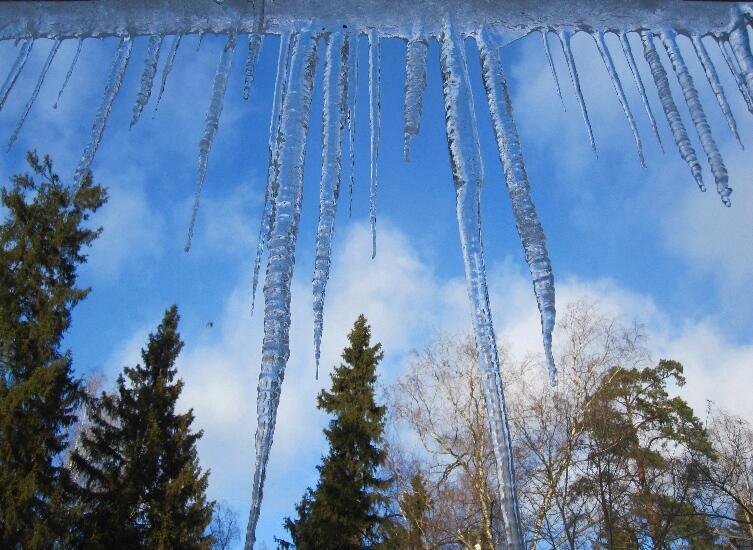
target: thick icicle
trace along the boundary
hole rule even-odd
[[[717,73],[713,63],[699,35],[695,34],[690,36],[697,56],[703,68],[709,83],[716,97],[717,101],[731,131],[738,142],[740,146],[744,148],[738,133],[736,122],[733,115]]]
[[[666,72],[654,44],[653,35],[647,31],[641,31],[640,35],[644,49],[644,56],[650,68],[664,112],[681,156],[688,165],[695,180],[702,192],[706,190],[702,179],[701,167],[690,141],[671,92]]]
[[[445,109],[446,129],[456,193],[456,209],[479,364],[481,371],[492,446],[495,456],[501,514],[505,535],[504,548],[518,550],[523,548],[523,542],[516,493],[511,443],[498,356],[487,288],[481,235],[480,194],[483,181],[483,168],[472,94],[462,38],[456,34],[449,23],[440,35],[440,61]]]
[[[556,370],[552,350],[552,335],[555,324],[555,292],[553,272],[546,245],[546,238],[531,197],[531,190],[524,161],[518,132],[513,113],[509,91],[499,56],[499,46],[492,41],[488,32],[482,31],[477,38],[480,55],[482,75],[500,158],[504,168],[507,188],[513,209],[517,230],[523,246],[527,262],[532,276],[534,291],[540,313],[545,354],[549,371],[551,385],[556,386]]]
[[[19,76],[29,56],[34,43],[33,39],[29,38],[22,43],[15,61],[0,91],[0,110],[1,110],[11,90]]]
[[[7,145],[6,152],[10,150],[18,135],[30,111],[38,96],[40,90],[50,66],[60,46],[61,41],[56,39],[48,55],[41,71],[34,89],[10,137]]]
[[[561,28],[558,33],[559,40],[566,60],[571,80],[575,90],[577,98],[587,130],[591,146],[596,155],[596,147],[593,132],[582,91],[578,74],[571,48],[571,43],[572,31]]]
[[[252,315],[255,307],[255,298],[263,250],[267,245],[272,224],[274,219],[275,201],[277,193],[279,168],[278,161],[278,151],[281,138],[278,134],[282,102],[286,92],[290,47],[290,32],[285,32],[281,35],[279,50],[268,141],[268,169],[263,210],[260,222],[260,227],[254,266],[252,286],[252,302],[251,309]]]
[[[732,54],[724,47],[725,42],[717,38],[717,43],[721,52],[743,98],[749,111],[753,114],[753,99],[749,94],[742,76],[737,68]]]
[[[718,148],[714,140],[701,102],[691,76],[676,42],[676,36],[674,31],[664,31],[660,36],[682,90],[695,127],[712,171],[719,196],[724,204],[729,207],[731,203],[729,197],[732,191],[728,184],[728,173]]]
[[[210,102],[205,119],[205,125],[199,145],[199,163],[194,202],[191,219],[189,224],[187,240],[185,247],[186,253],[190,250],[195,224],[197,218],[201,194],[206,174],[209,153],[219,125],[219,119],[223,108],[225,94],[233,56],[237,40],[235,33],[230,33],[223,50],[215,75]]]
[[[406,62],[404,108],[404,159],[408,162],[410,154],[410,140],[419,133],[426,83],[426,65],[428,49],[428,43],[425,38],[415,38],[407,43]]]
[[[316,250],[312,288],[313,294],[315,358],[317,380],[320,360],[320,350],[323,328],[323,314],[326,286],[329,275],[331,259],[331,244],[340,189],[342,169],[342,145],[347,113],[347,103],[349,40],[345,40],[341,32],[334,32],[327,38],[326,57],[323,79],[324,83],[322,127],[322,168],[320,184],[320,193],[319,216],[316,237]]]
[[[645,162],[641,139],[636,124],[635,120],[631,111],[619,76],[616,70],[613,59],[605,41],[603,32],[595,32],[593,35],[598,50],[601,56],[621,105],[626,118],[633,134],[641,165],[645,167]]]
[[[369,98],[370,106],[369,110],[370,128],[370,218],[372,237],[372,260],[376,255],[376,206],[377,184],[378,154],[379,150],[381,118],[380,83],[380,47],[378,34],[373,28],[368,31],[369,51]]]
[[[295,259],[295,251],[302,199],[305,152],[316,62],[316,39],[307,31],[293,37],[293,46],[287,80],[288,86],[283,102],[280,135],[286,138],[279,143],[279,190],[276,200],[277,211],[269,243],[269,258],[264,289],[265,303],[264,334],[257,400],[256,462],[253,480],[251,505],[245,543],[246,550],[252,550],[255,540],[255,530],[259,515],[267,464],[274,434],[281,387],[289,354],[289,343],[291,284]]]
[[[262,36],[257,33],[252,33],[248,35],[248,49],[245,70],[245,75],[243,93],[243,100],[249,100],[251,89],[253,83],[255,68],[260,52],[262,40]]]
[[[141,114],[151,95],[154,78],[156,74],[161,47],[163,40],[162,36],[153,35],[149,37],[146,56],[144,62],[144,67],[140,79],[140,85],[136,100],[133,108],[133,112],[130,124],[131,127],[138,122]]]
[[[549,31],[546,29],[541,29],[542,41],[543,41],[545,53],[548,61],[555,86],[558,96],[562,104],[564,111],[566,108],[563,97],[561,92],[561,88],[549,45],[547,36]]]
[[[352,216],[352,200],[353,190],[355,183],[355,153],[356,119],[356,110],[358,93],[359,75],[359,57],[358,53],[359,37],[359,32],[355,31],[353,38],[353,42],[352,51],[350,57],[352,59],[351,68],[353,75],[350,80],[353,84],[349,88],[349,108],[348,117],[349,139],[349,152],[350,168],[348,198],[348,204],[349,216]]]
[[[74,181],[76,186],[80,185],[87,174],[101,141],[107,120],[120,87],[129,61],[133,43],[130,36],[123,36],[120,41],[113,60],[101,104],[97,111],[92,128],[89,142],[80,160],[74,175]]]
[[[153,111],[156,113],[166,86],[167,79],[173,67],[179,45],[181,41],[182,35],[176,35],[173,39],[163,69],[161,77],[160,87]]]
[[[729,42],[735,56],[739,64],[741,73],[749,96],[753,99],[753,55],[748,37],[748,31],[742,16],[738,16],[735,27],[729,34]]]
[[[63,83],[60,89],[55,102],[52,109],[57,109],[59,102],[64,91],[71,77],[81,52],[83,43],[83,38],[78,38],[77,48],[72,61],[64,79]]]

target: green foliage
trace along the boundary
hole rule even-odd
[[[91,406],[91,426],[83,435],[80,448],[74,456],[74,464],[80,473],[85,509],[80,535],[89,548],[109,547],[163,549],[207,549],[211,547],[211,537],[204,534],[212,516],[212,504],[206,501],[205,493],[208,481],[208,473],[201,473],[195,445],[203,432],[192,432],[193,413],[176,414],[175,407],[183,386],[182,380],[176,380],[175,361],[183,345],[177,330],[179,316],[174,305],[166,313],[155,334],[150,334],[147,348],[142,351],[143,366],[125,367],[125,376],[119,376],[115,393],[105,393]]]
[[[46,156],[41,160],[31,151],[26,158],[34,174],[14,175],[11,187],[0,190],[1,202],[7,210],[7,217],[0,227],[0,548],[27,548],[50,547],[54,542],[67,540],[74,503],[74,493],[68,470],[62,462],[62,455],[67,443],[68,428],[76,421],[75,410],[82,396],[81,383],[73,378],[70,353],[60,349],[62,339],[71,322],[71,310],[90,290],[76,287],[77,267],[86,261],[83,251],[99,234],[100,230],[85,228],[85,222],[106,200],[105,189],[93,183],[89,173],[77,190],[64,185],[53,171],[52,161]]]

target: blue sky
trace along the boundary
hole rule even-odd
[[[183,247],[193,197],[200,134],[223,38],[207,36],[197,52],[197,37],[185,37],[156,118],[152,119],[154,96],[135,128],[128,129],[147,39],[136,39],[131,62],[94,164],[95,179],[109,188],[110,200],[92,222],[105,228],[81,271],[81,282],[93,291],[76,310],[68,339],[78,374],[102,373],[110,384],[122,367],[139,361],[138,352],[170,303],[178,303],[182,316],[181,331],[186,343],[178,368],[186,383],[181,407],[194,407],[197,427],[205,431],[200,447],[201,464],[211,469],[210,496],[231,504],[245,529],[253,461],[256,389],[262,332],[261,316],[250,317],[250,279],[266,174],[267,134],[277,49],[274,37],[264,42],[250,101],[242,100],[245,37],[237,48],[218,134],[212,150],[192,251],[185,255]],[[584,295],[600,301],[604,311],[646,323],[654,358],[671,357],[685,363],[688,383],[683,392],[700,414],[707,398],[753,421],[753,407],[747,395],[753,361],[753,293],[752,161],[731,136],[687,39],[679,39],[730,173],[733,208],[723,208],[673,74],[669,74],[673,92],[702,164],[709,191],[701,194],[677,152],[636,37],[631,37],[666,151],[660,152],[614,35],[607,38],[643,140],[648,168],[640,167],[629,128],[592,39],[580,33],[572,41],[600,156],[592,153],[560,49],[550,38],[567,110],[559,102],[538,34],[511,43],[503,54],[536,205],[547,236],[556,279],[558,308]],[[316,481],[315,467],[324,449],[321,428],[327,419],[314,408],[316,391],[328,384],[327,370],[336,363],[352,321],[364,311],[386,353],[381,374],[385,384],[399,376],[405,357],[439,331],[468,331],[470,323],[454,209],[454,194],[444,129],[437,45],[432,42],[422,132],[414,139],[411,163],[402,161],[403,43],[387,40],[382,43],[382,139],[379,162],[378,255],[372,262],[368,221],[368,123],[366,43],[362,38],[357,134],[356,184],[351,219],[345,201],[340,204],[334,242],[334,260],[326,304],[321,377],[314,380],[311,292],[319,177],[321,117],[321,62],[317,76],[306,163],[304,202],[293,292],[292,350],[268,474],[258,538],[269,545],[307,486]],[[515,357],[541,353],[538,314],[521,248],[517,238],[485,106],[474,48],[469,44],[469,62],[475,89],[486,175],[483,202],[484,235],[495,323],[499,338]],[[75,41],[64,42],[14,148],[0,158],[2,180],[24,169],[23,154],[29,147],[51,155],[60,174],[70,177],[85,146],[117,42],[89,39],[57,111],[51,109],[75,49]],[[52,43],[40,40],[0,115],[0,137],[10,135]],[[744,145],[753,146],[753,122],[716,48],[709,46],[738,123]],[[0,74],[6,74],[16,54],[11,41],[0,43]]]

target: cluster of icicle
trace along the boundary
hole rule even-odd
[[[320,47],[324,46],[322,134],[320,198],[313,283],[315,359],[318,373],[326,285],[329,275],[334,224],[341,191],[345,133],[348,137],[349,193],[352,197],[360,35],[367,37],[370,144],[370,218],[372,229],[372,257],[376,252],[377,161],[380,144],[380,36],[375,29],[318,31],[293,28],[279,36],[279,49],[269,132],[267,184],[253,274],[254,295],[258,283],[263,252],[269,254],[264,285],[264,334],[257,406],[256,462],[245,548],[253,547],[283,378],[289,354],[290,300],[298,228],[301,210],[304,160],[315,76]],[[426,80],[428,39],[438,39],[447,135],[456,194],[456,207],[475,336],[483,379],[499,485],[499,498],[506,548],[522,548],[523,536],[521,532],[503,390],[486,281],[480,219],[481,190],[484,176],[473,96],[469,78],[464,39],[448,20],[440,32],[431,38],[418,30],[407,42],[404,107],[404,157],[409,160],[411,140],[419,133]],[[557,382],[552,350],[552,332],[555,324],[554,281],[543,230],[536,213],[500,57],[501,44],[494,29],[481,28],[472,35],[478,46],[484,88],[516,225],[533,279],[533,287],[540,312],[544,349],[552,386]],[[671,29],[639,32],[645,57],[676,145],[699,187],[704,190],[702,169],[670,89],[667,71],[655,47],[658,41],[664,48],[679,84],[723,204],[730,205],[727,171],[715,142],[696,89]],[[190,246],[210,149],[218,128],[237,38],[230,32],[218,63],[200,143],[196,195],[186,247]],[[730,34],[714,38],[749,109],[753,114],[753,58],[746,25],[751,19],[751,8],[741,7]],[[131,56],[132,38],[124,35],[119,41],[87,145],[74,176],[78,184],[90,169]],[[547,38],[551,31],[558,37],[593,149],[597,149],[570,44],[575,29],[552,27],[540,29],[558,93],[562,97]],[[130,125],[136,124],[150,99],[165,36],[150,36]],[[591,32],[633,134],[640,162],[644,163],[642,141],[603,32]],[[713,63],[700,36],[691,35],[691,42],[732,134],[740,141],[736,124]],[[627,34],[618,33],[619,42],[660,147],[659,133]],[[20,41],[17,57],[0,91],[0,110],[19,76],[36,41],[31,38]],[[32,93],[8,142],[10,148],[20,131],[61,43],[57,39],[52,45]],[[250,97],[255,65],[265,35],[260,31],[249,35],[243,98]],[[181,35],[172,37],[162,71],[155,105],[157,109],[181,41]],[[83,43],[81,38],[57,98],[56,107],[76,65]]]

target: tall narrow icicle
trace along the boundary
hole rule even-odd
[[[91,132],[90,139],[77,167],[74,176],[75,185],[79,186],[88,172],[102,138],[106,123],[119,90],[129,61],[133,43],[130,36],[123,36],[119,42],[106,84],[102,101],[96,113]]]
[[[257,33],[250,33],[248,36],[248,46],[243,93],[243,99],[248,100],[249,99],[254,77],[256,64],[260,53],[262,41],[262,36]]]
[[[729,35],[729,42],[735,56],[739,64],[741,73],[749,96],[753,99],[753,55],[749,41],[747,27],[742,16],[738,16],[735,26]]]
[[[28,59],[34,43],[34,39],[30,38],[24,41],[21,45],[18,54],[10,71],[0,90],[0,109],[1,111],[7,98],[11,90],[18,78],[22,70]]]
[[[370,29],[368,33],[369,51],[369,96],[370,148],[370,218],[372,237],[372,260],[376,255],[376,206],[377,184],[378,158],[381,124],[380,76],[380,50],[379,37],[375,29]]]
[[[558,77],[552,56],[551,51],[548,40],[548,30],[543,28],[540,30],[544,47],[545,52],[558,96],[562,104],[564,111],[566,108],[562,94],[560,85]]]
[[[290,351],[289,343],[291,284],[295,259],[295,252],[302,200],[305,151],[316,63],[316,40],[309,31],[303,31],[294,37],[287,81],[288,85],[283,102],[279,134],[286,138],[279,143],[279,190],[276,201],[276,214],[269,243],[269,258],[264,289],[265,302],[264,333],[257,402],[256,461],[252,489],[252,497],[245,543],[245,550],[252,550],[255,540],[255,530],[259,516],[268,459],[273,439],[282,381]]]
[[[326,286],[329,276],[331,260],[331,243],[334,229],[336,210],[340,192],[342,168],[342,145],[347,113],[348,63],[350,40],[344,38],[342,32],[333,32],[327,39],[323,80],[324,84],[322,126],[322,166],[320,186],[319,216],[316,237],[316,249],[312,287],[313,293],[315,358],[317,380],[320,360],[320,351],[323,328],[323,314]]]
[[[596,155],[596,149],[594,136],[587,109],[583,95],[577,70],[571,48],[571,43],[572,31],[561,28],[558,33],[559,40],[566,60],[571,80],[575,90],[577,98],[587,130],[591,146]]]
[[[166,86],[167,79],[173,67],[179,45],[181,41],[182,35],[176,35],[173,39],[163,69],[160,83],[160,87],[154,109],[154,113],[156,113]]]
[[[355,157],[356,117],[356,113],[359,83],[359,42],[360,32],[356,30],[353,36],[353,42],[352,51],[350,57],[352,59],[351,68],[353,75],[350,80],[353,84],[349,88],[349,108],[348,117],[349,139],[349,153],[350,167],[348,197],[348,206],[349,216],[352,216],[352,200],[353,190],[355,183]]]
[[[131,127],[138,122],[141,114],[151,95],[154,78],[156,74],[158,61],[163,40],[163,36],[159,35],[151,35],[149,39],[144,63],[144,67],[140,79],[140,85],[136,100],[134,104],[132,117],[130,123]]]
[[[83,38],[79,38],[77,44],[76,51],[73,58],[60,89],[55,102],[52,109],[57,109],[59,102],[64,91],[65,90],[74,70],[80,55],[82,48],[83,42]]]
[[[16,139],[30,111],[38,96],[40,90],[50,66],[61,44],[61,40],[56,40],[49,52],[32,93],[10,137],[5,151],[9,151]]]
[[[601,56],[621,105],[634,137],[635,142],[640,161],[642,166],[646,167],[643,151],[642,144],[635,120],[628,104],[621,81],[615,67],[613,59],[605,41],[603,32],[598,32],[592,33],[598,50]]]
[[[440,64],[442,76],[447,135],[456,194],[456,209],[479,365],[481,372],[492,445],[495,457],[501,515],[505,538],[501,547],[516,550],[524,548],[517,501],[511,443],[497,348],[493,326],[486,279],[481,235],[480,194],[483,181],[483,170],[474,105],[462,37],[457,35],[448,22],[440,35]]]
[[[262,254],[267,245],[274,218],[275,200],[277,195],[279,167],[278,160],[278,152],[280,143],[282,139],[278,132],[281,114],[281,108],[287,85],[288,68],[290,53],[290,32],[283,32],[280,38],[277,67],[270,122],[268,145],[268,169],[263,210],[261,215],[259,235],[254,265],[252,287],[252,300],[251,311],[253,315]]]
[[[546,245],[546,238],[534,206],[509,92],[499,54],[499,48],[487,31],[482,30],[477,38],[480,55],[482,75],[500,158],[503,165],[508,193],[510,197],[517,229],[532,277],[534,290],[541,318],[541,326],[545,353],[552,387],[557,384],[556,371],[552,350],[552,335],[556,319],[554,277]]]
[[[225,94],[233,56],[237,40],[235,33],[230,33],[222,53],[215,75],[210,102],[206,115],[204,128],[199,145],[199,163],[194,201],[185,249],[186,253],[190,250],[195,224],[199,210],[200,198],[206,174],[209,153],[218,129],[220,116],[223,108]]]
[[[654,44],[653,35],[648,31],[641,31],[640,35],[644,49],[644,56],[650,68],[664,112],[681,156],[690,168],[692,174],[701,191],[706,191],[702,178],[701,167],[690,141],[671,92],[666,72]]]
[[[728,173],[718,148],[714,140],[701,102],[691,76],[676,42],[676,36],[674,31],[668,30],[661,33],[661,38],[683,93],[695,127],[712,171],[718,193],[725,206],[732,206],[729,197],[733,190],[728,185]]]
[[[746,85],[741,74],[736,65],[736,61],[733,59],[733,55],[725,48],[725,41],[720,39],[716,39],[718,45],[721,53],[733,77],[750,113],[753,113],[753,99],[748,92]]]
[[[424,37],[418,37],[409,41],[407,45],[406,58],[404,107],[404,159],[408,162],[410,155],[410,140],[419,133],[426,83],[426,66],[428,50],[428,43]]]
[[[738,132],[736,123],[714,65],[700,36],[694,33],[691,37],[692,43],[697,56],[703,68],[710,86],[712,89],[722,112],[732,133],[742,148],[744,148]]]

